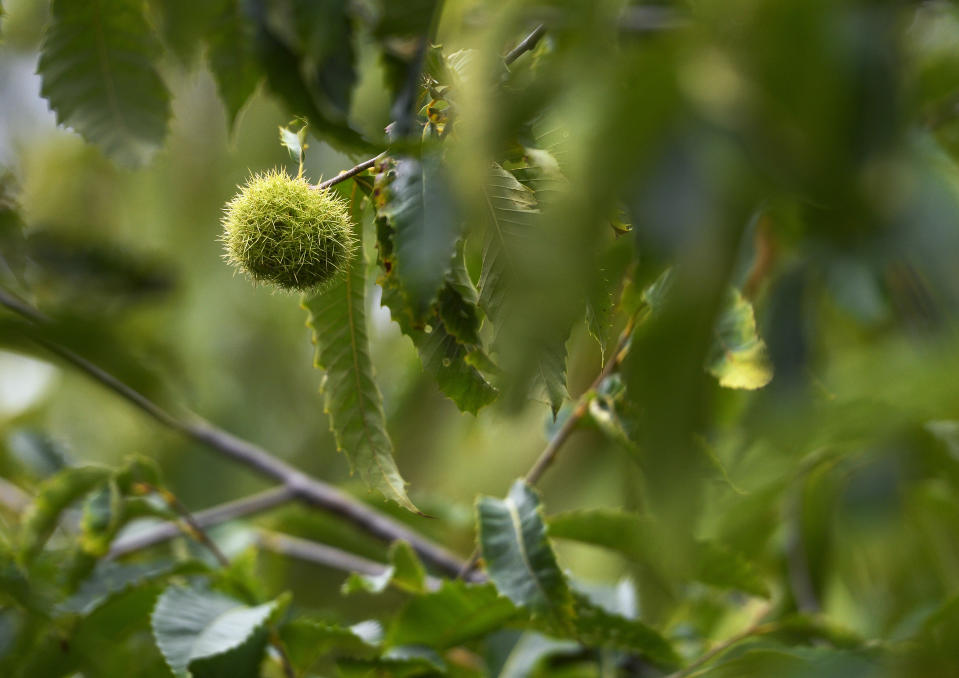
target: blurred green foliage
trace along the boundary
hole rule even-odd
[[[312,1],[308,0],[4,0],[0,17],[0,293],[0,428],[0,676],[283,676],[282,652],[297,676],[948,676],[959,671],[959,107],[959,9],[951,2],[836,0],[521,0]],[[61,359],[65,350],[85,358],[178,417],[195,412],[465,557],[477,547],[479,582],[458,581],[402,543],[388,544],[333,512],[294,502],[208,529],[229,565],[216,561],[192,526],[170,542],[110,559],[109,548],[168,520],[267,488],[264,478],[165,428]],[[369,168],[332,188],[349,201],[362,248],[334,285],[304,299],[249,284],[225,265],[219,240],[223,207],[251,174],[280,167],[318,183],[383,152]],[[385,572],[349,574],[279,552],[258,529],[301,537],[390,566]],[[543,478],[527,476],[545,445],[558,455]],[[277,139],[278,126],[299,144],[293,158]],[[541,24],[528,50],[503,59]]]

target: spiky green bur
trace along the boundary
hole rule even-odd
[[[226,249],[225,258],[257,283],[270,283],[290,291],[315,290],[332,280],[348,263],[355,245],[348,208],[345,202],[330,191],[313,189],[303,178],[292,178],[281,169],[255,175],[225,207],[222,221],[224,229],[221,239]]]

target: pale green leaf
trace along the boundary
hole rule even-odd
[[[527,632],[522,635],[512,649],[500,669],[499,678],[526,678],[533,674],[534,670],[550,657],[576,654],[581,651],[581,646],[577,643],[552,639],[535,632]]]
[[[352,469],[360,475],[368,486],[381,492],[385,497],[414,512],[419,512],[406,495],[405,485],[393,458],[393,446],[387,431],[381,393],[374,378],[366,326],[366,286],[362,249],[358,244],[346,271],[320,292],[304,298],[303,304],[310,314],[308,325],[313,329],[313,340],[316,346],[315,364],[326,371],[324,383],[325,410],[328,414],[338,449],[346,454]]]
[[[255,678],[259,676],[259,666],[265,648],[267,624],[280,607],[279,601],[275,601],[252,607],[213,591],[197,587],[184,587],[175,585],[168,588],[158,599],[151,617],[154,638],[167,663],[177,678],[198,677],[210,675],[229,675],[235,678]]]
[[[122,164],[136,166],[146,161],[163,142],[170,113],[170,96],[155,66],[158,46],[144,17],[142,3],[135,0],[99,0],[95,2],[77,2],[73,0],[53,0],[52,18],[45,35],[38,67],[42,81],[41,92],[56,114],[59,123],[72,128]]]
[[[719,380],[720,385],[728,388],[749,389],[758,389],[769,383],[773,375],[772,366],[768,356],[765,344],[758,335],[754,313],[752,306],[738,290],[732,288],[716,322],[713,345],[707,360],[707,370]]]

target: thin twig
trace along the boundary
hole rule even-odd
[[[166,489],[147,485],[149,490],[158,494],[172,511],[179,515],[183,523],[183,531],[196,541],[205,547],[214,557],[221,567],[229,567],[229,560],[185,506],[173,493]]]
[[[284,485],[272,489],[194,513],[193,518],[200,527],[207,528],[267,510],[290,501],[295,498],[290,489]],[[115,540],[108,554],[107,558],[117,558],[167,541],[179,535],[180,531],[176,523],[169,522],[159,524],[144,530]]]
[[[615,350],[610,358],[604,365],[590,386],[579,398],[572,412],[560,428],[547,444],[525,476],[526,482],[531,485],[535,484],[552,463],[563,446],[588,411],[590,401],[604,380],[609,377],[623,360],[634,325],[634,318],[630,318],[620,336]],[[479,560],[480,551],[477,547],[457,576],[461,578],[468,577]]]
[[[319,184],[314,187],[318,190],[326,189],[336,184],[351,178],[374,166],[377,160],[386,155],[385,151],[378,155],[363,162],[348,170],[342,171],[338,175]]]
[[[258,542],[261,547],[276,553],[326,567],[350,573],[354,572],[374,577],[381,576],[388,570],[389,566],[322,543],[264,529],[258,529]],[[426,584],[427,590],[437,590],[441,584],[441,580],[427,575]]]
[[[422,558],[444,572],[455,576],[463,568],[463,561],[451,552],[403,524],[350,496],[333,486],[311,477],[258,446],[215,427],[189,411],[184,418],[177,418],[146,397],[89,361],[66,348],[41,338],[33,338],[36,342],[131,403],[163,425],[231,459],[283,484],[296,499],[344,518],[373,536],[387,541],[406,540]],[[46,319],[41,314],[0,288],[0,304],[32,321],[41,322]]]
[[[526,52],[532,50],[543,36],[546,30],[544,25],[540,24],[528,35],[512,50],[503,58],[507,66],[511,64],[520,56]]]

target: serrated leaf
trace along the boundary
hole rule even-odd
[[[170,111],[170,96],[155,66],[158,46],[142,13],[142,3],[132,0],[101,0],[97,2],[76,2],[72,0],[53,0],[52,19],[45,35],[38,67],[42,81],[41,93],[49,102],[60,124],[73,128],[87,140],[97,145],[123,165],[136,166],[144,163],[163,142]]]
[[[238,678],[257,678],[266,640],[265,627],[279,608],[279,602],[275,601],[251,607],[218,593],[198,587],[184,587],[175,585],[168,588],[158,599],[151,618],[154,638],[167,663],[177,678],[198,678],[209,675],[228,675]]]
[[[309,120],[313,132],[338,149],[347,152],[369,152],[374,150],[367,140],[349,125],[344,115],[326,99],[323,75],[317,73],[318,64],[312,61],[302,40],[297,34],[299,30],[308,30],[307,26],[278,27],[273,24],[269,4],[263,0],[245,0],[246,16],[251,21],[254,28],[254,44],[258,60],[265,74],[270,90],[284,101],[291,113]],[[341,30],[337,38],[349,35]],[[343,12],[343,4],[338,4],[339,10]],[[291,35],[297,37],[291,41]]]
[[[263,75],[256,58],[252,29],[244,14],[240,0],[216,0],[221,5],[205,35],[208,48],[207,59],[221,99],[226,109],[228,125],[232,129],[241,110],[255,90]]]
[[[40,486],[32,503],[25,513],[21,526],[20,537],[21,549],[24,559],[29,561],[40,551],[55,528],[61,514],[67,508],[110,477],[111,472],[107,467],[89,466],[67,468],[44,481]]]
[[[381,278],[382,294],[381,303],[390,309],[392,318],[397,321],[403,333],[410,337],[417,351],[425,371],[433,376],[442,392],[454,402],[461,411],[475,413],[496,398],[497,392],[478,369],[474,366],[481,357],[485,357],[480,347],[460,343],[447,329],[442,319],[435,312],[429,319],[431,324],[420,329],[414,325],[404,296],[400,291],[391,273]]]
[[[462,231],[460,220],[439,151],[427,151],[420,159],[400,158],[395,161],[385,198],[377,211],[378,216],[388,221],[393,230],[392,238],[395,269],[392,273],[408,302],[415,321],[422,321],[439,292],[452,266],[458,240]]]
[[[732,288],[716,322],[713,345],[707,360],[707,370],[719,380],[720,385],[728,388],[747,389],[751,390],[760,388],[769,383],[773,376],[772,367],[767,353],[765,344],[758,335],[754,313],[752,306],[738,290]]]
[[[484,189],[489,224],[484,249],[479,284],[479,304],[496,328],[509,322],[508,298],[510,289],[516,279],[515,264],[511,252],[514,248],[528,247],[534,237],[539,210],[534,192],[523,184],[511,173],[494,163],[490,169]],[[566,385],[566,334],[539,342],[533,374],[539,385],[555,416],[564,401],[569,397]]]
[[[679,658],[669,642],[654,628],[636,619],[632,619],[609,611],[601,606],[595,604],[582,594],[574,593],[574,614],[571,623],[558,623],[554,620],[547,620],[543,628],[552,635],[574,639],[585,646],[615,649],[640,654],[659,665],[670,667],[679,663]]]
[[[380,657],[373,659],[343,659],[337,662],[337,671],[341,678],[405,678],[415,676],[445,674],[446,665],[441,657],[428,648],[416,646],[402,646],[391,648]]]
[[[391,645],[425,645],[442,650],[484,635],[497,629],[517,615],[518,610],[507,598],[500,596],[495,587],[489,583],[474,585],[458,580],[447,580],[437,591],[416,597],[410,600],[393,620],[386,641]]]
[[[56,608],[59,613],[88,615],[114,596],[137,587],[146,582],[152,582],[171,575],[199,573],[208,570],[207,566],[198,561],[159,561],[146,563],[126,563],[103,562],[98,564],[91,575],[83,582],[78,591]]]
[[[527,609],[534,614],[551,615],[561,619],[569,618],[572,608],[572,595],[547,538],[546,527],[542,517],[539,500],[534,491],[522,478],[514,483],[505,499],[482,496],[477,503],[477,516],[480,547],[490,578],[500,592],[518,606]]]
[[[457,251],[453,259],[450,271],[439,294],[436,305],[438,315],[448,333],[452,335],[460,344],[478,346],[481,342],[479,335],[481,320],[478,308],[478,293],[471,280],[465,264],[462,239],[457,247]]]
[[[389,554],[390,565],[380,575],[364,575],[353,572],[344,583],[342,591],[345,595],[362,591],[375,594],[381,593],[391,586],[412,593],[424,593],[427,588],[427,577],[425,569],[417,554],[406,541],[397,541],[390,545]]]
[[[342,655],[360,657],[376,652],[376,644],[368,631],[371,623],[378,628],[377,622],[363,622],[351,627],[345,627],[319,620],[309,619],[297,619],[285,624],[279,629],[279,634],[294,667],[305,672],[323,655],[333,652]]]
[[[326,371],[324,386],[325,410],[329,415],[338,449],[346,454],[352,469],[360,475],[367,485],[408,510],[419,513],[406,494],[405,485],[393,458],[393,446],[387,431],[381,393],[374,379],[366,325],[366,286],[362,247],[359,243],[345,272],[321,292],[304,298],[303,305],[310,314],[308,324],[313,330],[313,340],[316,346],[315,364]]]

